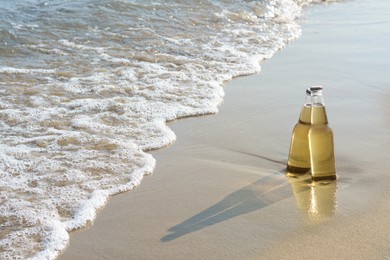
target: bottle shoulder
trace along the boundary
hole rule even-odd
[[[327,124],[318,124],[316,125],[311,125],[310,129],[309,130],[309,135],[312,134],[324,134],[333,136],[333,131],[331,127]]]
[[[326,125],[328,124],[327,115],[326,111],[325,106],[312,106],[311,121],[312,124],[315,125]]]
[[[311,124],[311,115],[312,111],[311,106],[310,106],[306,104],[302,107],[299,119],[299,123],[307,124]]]

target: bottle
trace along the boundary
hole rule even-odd
[[[329,128],[322,91],[322,86],[317,86],[309,88],[311,95],[312,102],[311,113],[311,126],[308,134],[311,166],[311,175],[313,181],[326,180],[336,180],[336,175],[334,149],[333,132],[331,128]]]
[[[287,172],[292,173],[303,174],[310,171],[310,157],[308,135],[309,130],[311,126],[311,108],[312,104],[310,91],[307,88],[306,93],[306,97],[303,105],[301,111],[298,123],[294,127],[291,139],[288,161],[287,166]]]

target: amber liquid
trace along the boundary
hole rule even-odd
[[[295,126],[293,130],[291,141],[288,161],[287,166],[287,171],[291,173],[307,173],[310,169],[310,153],[309,148],[308,133],[311,126],[311,106],[305,105],[302,108],[300,116],[299,121]]]
[[[332,180],[336,179],[336,175],[335,162],[334,152],[333,131],[328,127],[327,122],[328,124],[325,108],[324,106],[312,106],[312,125],[309,131],[309,141],[311,164],[311,174],[313,180]]]

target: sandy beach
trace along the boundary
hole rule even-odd
[[[262,72],[256,75],[238,78],[228,83],[225,88],[226,96],[218,114],[175,121],[168,123],[177,136],[177,141],[170,147],[151,152],[157,161],[157,168],[135,190],[112,197],[91,226],[71,233],[70,245],[58,259],[330,259],[390,259],[390,223],[388,219],[390,212],[390,185],[387,180],[390,167],[390,103],[390,77],[389,68],[390,21],[388,17],[390,2],[381,0],[355,0],[315,6],[308,9],[301,21],[303,35],[262,65]],[[313,85],[323,85],[329,125],[334,131],[338,181],[314,186],[307,175],[296,178],[286,176],[285,169],[292,130],[298,119],[306,88]]]

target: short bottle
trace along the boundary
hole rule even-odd
[[[311,126],[308,133],[311,168],[312,181],[327,180],[336,180],[336,174],[334,148],[333,131],[328,125],[328,121],[322,91],[322,86],[317,86],[309,88],[311,95],[312,104],[311,109]]]
[[[294,127],[291,139],[289,154],[287,165],[287,171],[290,173],[303,174],[309,171],[311,167],[308,136],[308,133],[311,126],[311,105],[312,103],[309,88],[306,92],[306,97],[303,105],[301,111],[298,123]]]

